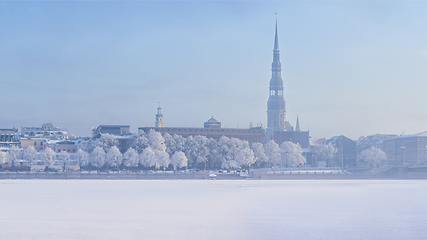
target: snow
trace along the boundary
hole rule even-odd
[[[426,234],[427,210],[424,205],[427,194],[427,181],[328,180],[324,181],[246,181],[192,180],[156,181],[66,180],[1,180],[0,185],[2,213],[0,216],[0,225],[1,239],[23,240],[28,239],[92,239],[184,239],[188,240],[205,239],[246,239],[250,240],[269,239],[425,239]]]

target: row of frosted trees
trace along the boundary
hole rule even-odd
[[[201,136],[192,136],[185,138],[179,135],[161,134],[152,130],[147,133],[140,131],[136,134],[130,142],[127,150],[122,156],[116,148],[119,144],[115,137],[108,134],[103,134],[99,139],[92,139],[82,142],[80,152],[76,155],[88,153],[89,165],[96,167],[136,168],[167,169],[177,169],[185,167],[196,169],[229,169],[271,166],[294,166],[306,163],[305,159],[302,155],[301,147],[297,144],[289,142],[284,142],[279,146],[273,141],[269,141],[264,145],[261,143],[254,143],[250,144],[246,141],[235,138],[222,137],[218,140]],[[84,157],[77,157],[79,162],[83,162]]]
[[[104,134],[99,138],[86,140],[82,142],[77,153],[71,155],[65,152],[57,154],[52,150],[48,148],[37,154],[33,147],[24,150],[23,157],[28,165],[33,165],[42,162],[47,167],[51,167],[55,164],[67,169],[71,165],[76,165],[84,169],[107,169],[111,170],[122,169],[181,169],[185,167],[195,169],[230,169],[275,166],[294,166],[305,164],[306,160],[299,145],[289,142],[284,142],[280,146],[273,141],[269,141],[265,145],[257,142],[250,144],[246,141],[235,138],[222,137],[218,140],[201,136],[192,136],[185,138],[179,135],[161,134],[152,130],[147,133],[140,131],[136,134],[128,142],[127,150],[122,154],[119,150],[119,141],[112,135]],[[9,157],[9,163],[13,164],[15,158]]]
[[[56,153],[49,148],[39,153],[31,145],[23,151],[14,147],[7,153],[0,154],[0,163],[8,163],[13,166],[42,164],[47,167],[58,165],[65,169],[69,169],[71,165],[86,169],[108,169],[112,170],[121,169],[181,169],[185,167],[199,169],[233,169],[240,168],[282,166],[294,166],[305,164],[306,160],[299,145],[289,142],[284,142],[279,146],[274,141],[270,141],[265,144],[259,143],[251,143],[235,138],[222,137],[218,140],[202,136],[184,137],[177,135],[161,134],[152,130],[147,133],[141,131],[134,135],[128,142],[128,148],[123,154],[119,150],[119,142],[113,135],[103,134],[100,138],[84,140],[76,154],[70,154],[66,152]],[[378,149],[372,148],[361,153],[358,161],[363,161],[376,166],[385,159],[385,154]],[[326,144],[319,147],[316,152],[324,159],[328,159],[328,166],[332,165],[330,161],[336,152],[336,148],[330,144]]]

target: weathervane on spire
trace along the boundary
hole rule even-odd
[[[277,12],[275,13],[276,17],[276,22],[277,20]]]

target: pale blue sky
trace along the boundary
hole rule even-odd
[[[278,11],[281,58],[287,108],[287,120],[294,125],[298,113],[302,130],[309,129],[312,137],[329,137],[343,134],[353,139],[377,133],[416,133],[426,130],[427,110],[426,94],[427,86],[427,1],[346,1],[222,2],[70,1],[16,2],[0,1],[0,86],[3,100],[0,106],[0,128],[36,126],[48,121],[82,136],[89,136],[92,128],[101,124],[128,124],[134,132],[139,126],[154,126],[157,102],[161,102],[166,126],[201,127],[212,115],[226,127],[248,127],[250,122],[266,124],[266,106],[271,69],[275,16]]]

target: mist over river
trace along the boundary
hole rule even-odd
[[[0,180],[0,240],[45,239],[193,239],[222,239],[385,239],[427,239],[427,180],[259,180],[64,180]]]

